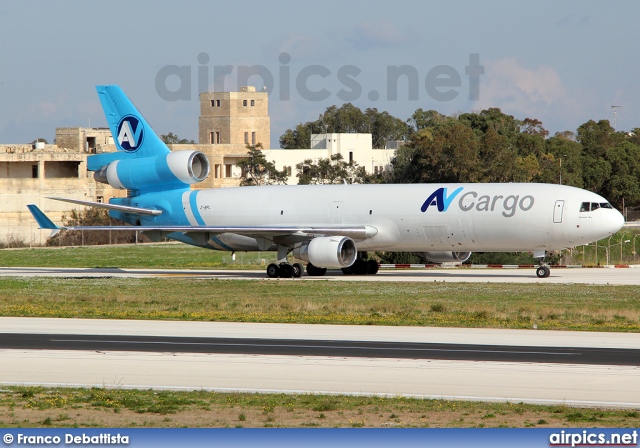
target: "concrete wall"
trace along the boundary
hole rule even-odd
[[[114,145],[113,139],[109,128],[56,128],[56,145],[60,148],[68,149],[80,152],[96,153],[96,145]]]
[[[80,149],[61,148],[55,145],[45,145],[45,149],[37,150],[30,145],[0,145],[0,236],[0,241],[21,240],[30,245],[43,245],[51,232],[40,230],[26,207],[29,204],[37,204],[55,223],[61,223],[64,215],[75,209],[82,209],[83,207],[72,204],[46,199],[48,197],[61,197],[93,201],[101,200],[106,201],[112,197],[121,197],[127,194],[125,190],[116,190],[105,184],[96,183],[86,167],[87,153]]]

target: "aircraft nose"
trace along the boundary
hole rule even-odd
[[[611,234],[618,232],[624,225],[624,216],[617,210],[612,210],[612,211],[607,218],[607,225]]]

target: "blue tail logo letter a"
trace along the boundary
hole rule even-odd
[[[142,123],[134,116],[128,115],[121,119],[117,127],[117,143],[124,151],[135,151],[141,146],[144,135]]]
[[[421,211],[424,212],[431,206],[437,206],[438,211],[442,212],[446,211],[449,207],[452,201],[463,189],[463,187],[459,187],[448,196],[447,195],[447,188],[441,187],[435,191],[426,199],[421,208]]]

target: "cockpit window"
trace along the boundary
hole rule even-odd
[[[613,208],[610,203],[604,202],[606,203],[595,203],[583,202],[580,208],[580,212],[585,212],[594,211],[598,209],[598,208],[613,209]]]

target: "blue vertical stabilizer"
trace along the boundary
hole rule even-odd
[[[169,149],[158,136],[118,85],[107,85],[105,86],[95,86],[117,149],[120,152],[116,155],[112,154],[102,154],[89,157],[88,166],[89,170],[95,171],[114,160],[131,157],[136,158],[163,155],[170,153]]]

